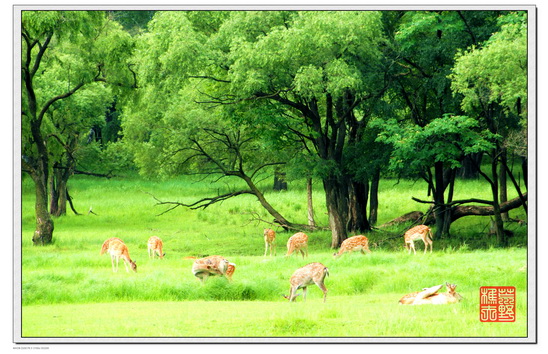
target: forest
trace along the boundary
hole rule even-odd
[[[491,215],[498,245],[507,245],[509,234],[504,227],[510,209],[527,207],[527,12],[511,11],[72,11],[25,11],[22,15],[21,161],[23,176],[30,176],[36,188],[34,245],[50,244],[54,236],[54,220],[76,202],[69,193],[70,179],[79,173],[106,179],[133,171],[146,178],[161,179],[187,175],[226,181],[226,188],[193,201],[156,200],[172,208],[179,206],[198,209],[244,194],[253,194],[275,224],[287,230],[311,230],[328,227],[332,234],[331,247],[335,248],[352,233],[370,231],[377,223],[379,182],[384,178],[419,180],[428,197],[420,214],[424,223],[434,225],[436,237],[451,237],[451,222],[468,215]],[[309,221],[300,224],[271,205],[257,184],[266,178],[274,179],[274,188],[284,188],[298,178],[323,185],[329,225],[316,225],[311,214]],[[491,194],[485,199],[472,195],[454,200],[454,187],[463,179],[483,179]]]

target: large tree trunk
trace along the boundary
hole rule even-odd
[[[370,231],[371,228],[367,219],[367,205],[369,193],[369,187],[368,183],[349,181],[348,184],[348,225],[347,230],[353,233],[366,231]]]
[[[37,172],[31,173],[32,178],[35,184],[36,198],[35,204],[36,224],[36,229],[32,238],[34,245],[46,245],[51,243],[54,229],[54,224],[48,209],[48,194],[44,176]]]
[[[347,233],[346,229],[347,221],[348,204],[346,199],[348,195],[347,186],[342,183],[335,177],[334,177],[324,179],[323,183],[326,196],[326,204],[328,211],[330,228],[332,233],[332,237],[331,248],[338,248],[343,241],[347,238]]]

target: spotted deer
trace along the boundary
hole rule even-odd
[[[327,275],[329,275],[327,267],[320,263],[316,262],[307,265],[296,270],[290,278],[290,295],[282,295],[291,302],[294,302],[298,295],[297,290],[303,288],[303,300],[306,301],[307,288],[309,285],[316,284],[322,291],[324,295],[323,300],[324,304],[326,301],[327,291],[328,291],[324,284],[324,280]]]
[[[104,242],[110,241],[108,242],[107,251],[111,257],[112,268],[113,272],[117,272],[120,258],[122,258],[127,272],[129,272],[128,265],[135,272],[137,272],[137,267],[136,262],[131,260],[127,246],[119,239],[111,239]]]
[[[160,259],[164,259],[165,253],[163,253],[163,244],[162,240],[158,237],[157,236],[153,236],[151,237],[150,237],[147,243],[149,258],[155,259],[155,255],[158,255]]]
[[[416,305],[431,304],[435,305],[456,303],[462,300],[462,296],[456,292],[456,285],[454,284],[447,283],[445,284],[447,291],[446,293],[437,293],[444,285],[439,285],[429,288],[425,288],[420,292],[416,292],[406,295],[400,299],[399,303],[406,305]]]
[[[371,253],[368,246],[368,238],[362,235],[358,235],[349,238],[343,241],[338,252],[333,254],[334,257],[337,258],[341,256],[348,251],[350,253],[354,251],[360,251],[363,255],[365,250],[367,253]]]
[[[418,225],[408,230],[404,235],[405,247],[410,255],[412,249],[415,255],[416,253],[414,243],[415,240],[422,239],[425,246],[424,253],[428,252],[427,251],[428,245],[430,246],[430,252],[432,252],[433,243],[432,238],[432,233],[430,227],[423,225]]]
[[[288,257],[295,251],[297,255],[300,252],[304,258],[308,256],[308,244],[307,246],[308,237],[305,233],[299,232],[289,238],[287,242],[287,252],[286,257]]]
[[[113,237],[104,241],[104,242],[102,245],[101,252],[100,250],[100,255],[102,255],[109,250],[108,249],[108,248],[111,241],[118,241],[123,242],[120,238],[114,237]]]
[[[201,280],[202,284],[206,281],[209,276],[226,276],[227,271],[229,267],[230,262],[223,257],[215,255],[202,258],[195,260],[192,267],[192,271],[194,275]],[[231,274],[228,276],[231,277]]]
[[[275,249],[275,242],[276,234],[274,230],[267,228],[268,229],[264,229],[264,233],[265,251],[264,255],[266,258],[267,251],[270,246],[270,255],[271,257],[274,249],[274,255],[276,254]]]

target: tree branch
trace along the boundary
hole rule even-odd
[[[256,195],[250,190],[241,190],[228,193],[218,195],[214,197],[207,198],[203,198],[193,203],[188,204],[179,202],[163,201],[159,199],[150,193],[146,192],[144,193],[148,194],[157,201],[157,205],[171,205],[171,207],[163,212],[156,216],[160,216],[180,206],[186,207],[193,210],[200,209],[205,209],[209,206],[223,201],[236,196],[244,194],[249,194]]]

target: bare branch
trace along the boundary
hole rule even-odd
[[[205,209],[209,206],[221,202],[233,197],[244,194],[249,194],[256,195],[250,190],[241,190],[228,193],[218,195],[214,197],[207,198],[203,198],[193,203],[187,204],[187,203],[168,201],[163,201],[159,199],[150,193],[144,191],[144,193],[148,194],[157,201],[157,205],[171,205],[171,207],[163,212],[157,215],[158,216],[162,215],[180,206],[186,207],[192,210],[201,209]]]

